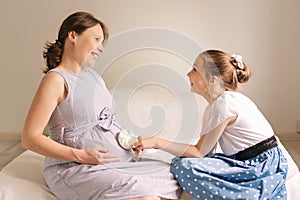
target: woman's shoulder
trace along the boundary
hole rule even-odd
[[[65,90],[64,80],[58,73],[54,73],[50,72],[51,73],[46,73],[40,82],[36,95],[37,96],[44,101],[49,101],[53,100],[54,101],[58,101],[63,98],[63,97]]]
[[[56,70],[51,70],[46,73],[43,78],[43,80],[50,81],[50,82],[57,81],[61,81],[65,80],[63,78],[63,76],[61,72],[63,71],[59,70],[55,69]]]
[[[65,82],[65,81],[63,77],[60,73],[58,73],[55,71],[50,71],[46,73],[42,79],[41,84],[45,85],[49,85],[49,87],[51,87],[64,86]]]

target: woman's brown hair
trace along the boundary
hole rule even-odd
[[[43,72],[46,73],[50,70],[58,66],[61,61],[62,56],[64,48],[64,44],[69,32],[74,30],[77,34],[81,34],[83,32],[87,29],[92,27],[98,24],[100,24],[101,27],[103,31],[104,37],[104,43],[108,38],[108,31],[104,23],[97,19],[92,15],[90,13],[84,12],[75,12],[67,17],[63,22],[61,25],[58,35],[58,37],[55,42],[51,43],[52,42],[47,42],[44,48],[46,49],[43,52],[43,57],[45,60],[47,67]]]

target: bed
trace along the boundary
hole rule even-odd
[[[44,157],[31,151],[27,150],[18,156],[3,168],[0,173],[0,200],[57,200],[54,196],[49,190],[45,183],[43,176],[43,165]],[[289,164],[289,171],[286,185],[288,193],[288,200],[296,200],[300,198],[297,195],[298,191],[300,187],[300,173],[297,166],[291,157],[287,154],[286,150],[282,147],[284,152],[289,156],[287,156]],[[163,152],[157,151],[149,151],[143,154],[144,157],[158,159],[167,162],[171,160],[172,156]],[[184,200],[185,196],[180,199]]]
[[[204,106],[202,101],[199,109],[189,110],[191,108],[185,105],[192,105],[190,93],[175,94],[153,87],[146,90],[139,90],[135,91],[135,95],[128,101],[128,105],[124,105],[124,96],[133,94],[127,91],[122,91],[124,95],[119,93],[113,97],[117,100],[116,104],[122,106],[115,112],[120,113],[125,106],[130,109],[130,116],[124,117],[118,116],[122,124],[129,124],[130,128],[135,125],[151,132],[156,130],[150,128],[149,123],[153,124],[157,127],[164,127],[158,131],[161,131],[160,137],[175,138],[179,141],[190,143],[194,141],[185,138],[198,138],[194,135],[185,135],[189,132],[198,132],[190,128],[192,123],[197,126],[197,121],[190,121],[194,118],[193,113],[200,116],[200,113],[195,113],[194,110],[203,110]],[[0,200],[57,200],[49,190],[43,177],[43,167],[44,157],[31,151],[26,150],[2,168],[0,172]],[[288,200],[299,200],[297,194],[300,187],[300,173],[298,168],[291,156],[288,153],[281,143],[279,143],[288,160],[289,170],[286,184],[288,193]],[[157,159],[166,162],[171,162],[173,155],[157,150],[145,150],[141,156],[147,158]],[[179,126],[189,123],[188,127]],[[186,196],[182,196],[181,200],[187,199]],[[156,109],[158,104],[162,109]],[[184,121],[184,118],[188,118],[188,122]],[[163,116],[158,115],[163,111]],[[177,132],[184,132],[185,134],[180,134]],[[136,132],[141,132],[137,128]],[[174,132],[174,136],[169,134]],[[137,124],[131,124],[132,121]],[[118,99],[123,100],[118,102]],[[187,113],[182,112],[187,110]]]

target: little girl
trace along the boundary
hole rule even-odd
[[[199,141],[194,145],[178,143],[155,137],[139,137],[139,141],[136,143],[137,151],[150,148],[161,149],[178,156],[172,160],[171,170],[179,184],[189,195],[196,199],[286,199],[286,191],[285,182],[287,174],[287,162],[278,145],[271,126],[255,104],[246,96],[238,92],[238,83],[243,83],[248,81],[251,75],[250,70],[246,64],[242,61],[242,57],[234,54],[231,56],[224,52],[217,50],[209,50],[200,54],[195,61],[191,71],[186,75],[190,78],[191,90],[205,98],[209,104],[205,110],[202,120],[202,128]],[[213,153],[218,143],[224,153]]]

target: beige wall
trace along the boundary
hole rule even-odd
[[[101,19],[108,25],[111,36],[131,29],[145,27],[159,27],[177,31],[194,40],[204,48],[215,48],[222,49],[230,53],[241,53],[254,72],[250,82],[242,87],[242,91],[252,98],[269,120],[276,131],[295,131],[296,120],[300,118],[300,86],[299,82],[300,68],[298,58],[299,37],[300,33],[299,21],[300,15],[298,11],[300,4],[298,0],[288,0],[284,1],[276,0],[254,0],[250,1],[238,0],[219,1],[215,0],[189,0],[185,1],[175,0],[129,0],[125,1],[109,0],[78,1],[68,0],[61,1],[55,0],[48,1],[30,0],[17,2],[6,0],[1,0],[0,5],[1,43],[0,54],[1,65],[0,82],[1,99],[0,110],[0,131],[11,132],[21,132],[24,120],[33,95],[42,76],[40,69],[44,64],[41,56],[45,40],[54,40],[59,26],[62,21],[67,15],[76,10],[82,10],[89,11]],[[133,55],[128,57],[143,63],[142,57]],[[178,70],[184,73],[190,69],[186,66]],[[104,78],[109,82],[109,76]]]

